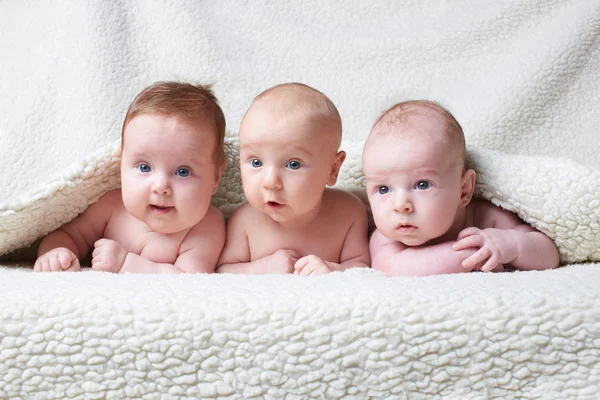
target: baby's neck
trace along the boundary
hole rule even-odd
[[[473,217],[468,206],[458,210],[453,224],[445,236],[446,236],[448,241],[456,241],[459,233],[464,229],[472,225],[473,221]]]

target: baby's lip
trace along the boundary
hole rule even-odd
[[[273,208],[279,208],[284,206],[284,204],[279,202],[273,201],[268,201],[267,200],[266,205]]]
[[[169,211],[175,208],[173,206],[159,205],[155,205],[151,204],[150,207],[150,208],[153,213],[160,214],[171,212]]]
[[[411,224],[405,223],[401,223],[396,226],[396,230],[411,231],[416,230],[417,228],[416,226]]]

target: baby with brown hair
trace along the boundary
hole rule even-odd
[[[465,167],[465,138],[460,124],[447,110],[435,102],[419,100],[399,103],[387,110],[374,125],[363,149],[363,167],[367,182],[367,192],[377,229],[371,237],[370,246],[373,268],[384,271],[389,275],[427,275],[466,272],[474,270],[489,271],[501,271],[507,263],[516,269],[537,270],[557,267],[559,262],[558,250],[551,239],[521,221],[516,215],[482,199],[472,200],[476,177],[475,171]]]
[[[224,144],[225,117],[210,87],[176,82],[157,82],[139,93],[128,109],[122,130],[121,175],[121,189],[108,192],[75,219],[45,237],[40,245],[34,271],[75,271],[80,269],[79,261],[93,245],[92,269],[101,271],[150,273],[213,272],[225,240],[225,222],[222,214],[210,204],[211,197],[216,191],[225,166]]]

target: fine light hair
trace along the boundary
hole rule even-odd
[[[300,115],[327,127],[329,132],[334,135],[335,140],[336,150],[340,147],[342,136],[342,121],[338,110],[332,101],[323,93],[305,84],[294,82],[276,85],[264,91],[254,98],[253,105],[265,106],[273,112],[285,115]]]
[[[423,111],[433,111],[443,121],[445,128],[445,134],[452,149],[459,159],[464,170],[465,166],[466,152],[466,146],[464,133],[460,124],[452,114],[445,108],[435,101],[425,100],[410,100],[395,104],[387,110],[382,113],[373,126],[370,136],[392,134],[402,135],[401,130],[399,128],[411,118],[417,115],[424,116],[430,116]]]
[[[211,85],[204,85],[170,81],[159,81],[142,90],[135,98],[129,107],[122,128],[122,147],[125,139],[124,134],[127,125],[135,116],[147,114],[162,114],[184,118],[191,122],[207,122],[214,127],[214,133],[216,141],[213,158],[217,166],[222,166],[225,162],[224,141],[226,122],[224,114],[212,90]]]

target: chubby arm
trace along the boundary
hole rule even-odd
[[[368,218],[366,210],[361,200],[355,197],[356,200],[352,206],[352,212],[351,217],[353,221],[344,241],[340,256],[340,263],[331,263],[336,271],[343,271],[350,268],[357,267],[369,267],[371,263],[371,258],[369,249],[368,228]]]
[[[255,216],[253,211],[247,202],[238,208],[233,214],[229,220],[227,226],[227,237],[223,251],[219,259],[216,272],[221,273],[248,274],[259,274],[290,273],[294,271],[293,265],[298,258],[298,254],[291,250],[279,250],[268,256],[257,260],[251,261],[251,256],[247,232],[247,228],[252,228]]]
[[[201,222],[192,228],[183,241],[180,247],[180,251],[174,264],[162,263],[155,263],[137,254],[130,252],[126,254],[120,273],[130,272],[131,273],[213,273],[218,259],[225,241],[225,223],[223,215],[216,208],[211,206],[206,215]]]
[[[498,264],[509,264],[518,269],[525,270],[541,270],[555,268],[559,265],[559,255],[558,250],[553,241],[544,234],[525,224],[514,214],[495,206],[491,203],[486,202],[479,205],[478,213],[483,213],[482,220],[487,222],[482,226],[489,226],[482,229],[474,227],[468,228],[461,232],[455,245],[455,250],[470,247],[477,249],[477,253],[464,262],[467,266],[480,264],[484,263],[481,270],[488,271]]]
[[[102,237],[112,211],[116,207],[121,200],[120,190],[116,190],[107,193],[96,202],[91,205],[81,214],[71,221],[45,237],[40,244],[38,251],[38,257],[51,250],[58,247],[64,247],[70,250],[79,258],[85,256],[96,240]]]
[[[372,268],[383,272],[390,276],[422,276],[468,272],[471,271],[462,266],[463,260],[475,253],[476,249],[466,249],[457,251],[452,248],[453,242],[447,242],[428,246],[408,247],[401,243],[389,240],[376,230],[371,237],[370,246],[372,261]]]
[[[107,193],[96,202],[88,207],[84,212],[68,223],[43,238],[37,252],[38,258],[34,266],[34,271],[65,270],[79,270],[79,259],[85,256],[96,240],[102,237],[112,212],[119,204],[121,197],[119,189]]]
[[[298,259],[294,265],[294,274],[307,276],[312,275],[326,274],[337,271],[344,271],[351,268],[358,267],[369,267],[371,262],[368,239],[368,218],[365,207],[361,200],[356,196],[348,192],[331,190],[329,201],[334,203],[332,204],[336,214],[335,219],[339,223],[346,223],[350,220],[350,224],[346,229],[345,235],[339,251],[339,262],[332,261],[323,259],[315,254],[310,254]],[[341,229],[340,234],[344,234]]]

